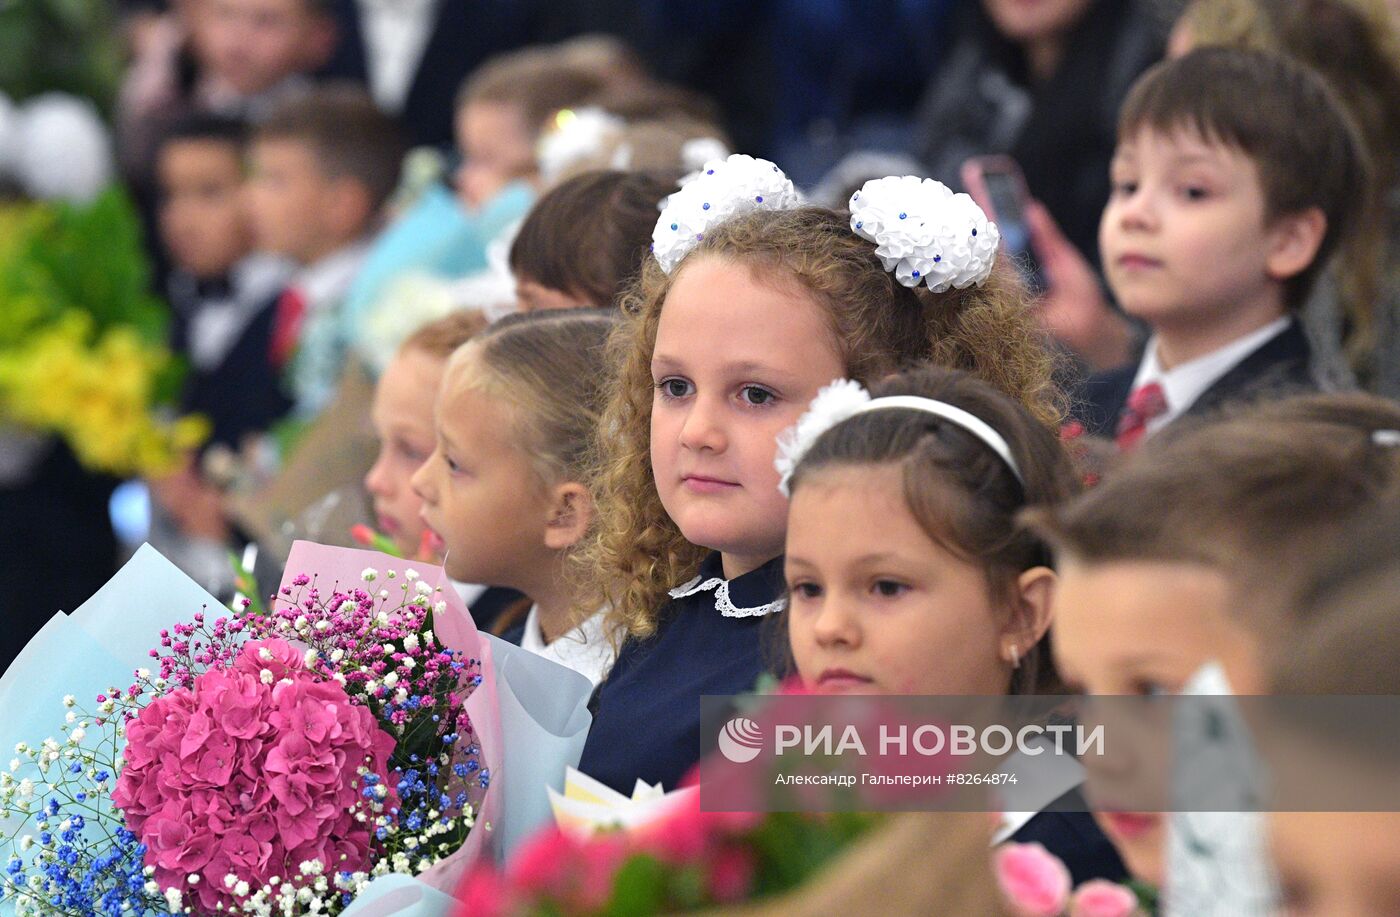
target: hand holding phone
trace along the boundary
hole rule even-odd
[[[1031,229],[1026,216],[1031,200],[1020,166],[1011,157],[997,155],[968,158],[961,167],[961,179],[968,192],[997,225],[1004,245],[1015,261],[1030,289],[1038,295],[1045,291],[1046,281],[1033,251]]]

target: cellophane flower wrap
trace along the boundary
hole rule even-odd
[[[434,631],[436,615],[471,648],[476,634],[440,568],[424,576],[409,563],[377,554],[311,546],[322,551],[303,558],[377,558],[353,578],[293,570],[262,612],[193,611],[188,621],[160,630],[146,666],[85,704],[67,695],[62,730],[34,745],[20,741],[8,771],[0,774],[0,825],[11,851],[0,877],[0,898],[20,914],[337,914],[378,876],[429,876],[476,843],[475,819],[492,775],[467,708],[482,681],[482,660],[444,642]]]

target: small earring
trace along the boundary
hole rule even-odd
[[[1017,645],[1013,644],[1010,647],[1011,660],[1013,668],[1019,668],[1020,660]]]

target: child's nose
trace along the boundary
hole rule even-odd
[[[860,631],[851,601],[838,592],[833,590],[823,597],[822,605],[814,621],[814,635],[819,645],[828,648],[837,647],[854,648],[860,645]]]
[[[423,502],[431,504],[436,502],[436,491],[432,484],[433,467],[438,460],[436,451],[426,462],[415,471],[410,480],[410,486],[413,491]]]
[[[389,497],[392,487],[392,479],[387,473],[385,458],[381,455],[375,462],[367,474],[364,480],[365,489],[373,496]]]
[[[722,406],[714,403],[712,399],[697,396],[688,411],[680,431],[680,442],[685,447],[694,450],[722,451],[727,443],[727,439],[722,418]]]
[[[1156,225],[1156,206],[1152,195],[1141,186],[1130,195],[1121,200],[1118,205],[1118,219],[1122,228],[1149,229]]]

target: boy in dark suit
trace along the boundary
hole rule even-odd
[[[1315,388],[1304,333],[1293,316],[1333,251],[1349,233],[1365,193],[1366,167],[1355,130],[1320,77],[1286,59],[1254,52],[1213,47],[1159,65],[1140,78],[1120,112],[1118,144],[1112,164],[1112,191],[1099,228],[1105,276],[1124,310],[1147,324],[1152,332],[1140,362],[1094,376],[1086,383],[1077,417],[1090,433],[1111,436],[1125,450],[1185,414],[1198,415],[1232,402]]]

